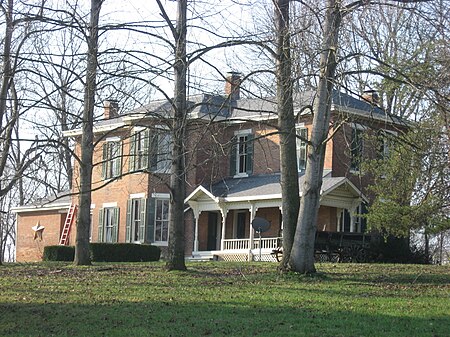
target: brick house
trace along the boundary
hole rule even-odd
[[[279,151],[279,138],[276,132],[276,103],[273,98],[239,98],[239,78],[238,74],[231,74],[226,83],[225,96],[204,94],[190,97],[186,144],[187,188],[185,220],[186,256],[193,258],[253,259],[260,251],[264,260],[272,259],[270,252],[277,247],[282,232]],[[170,194],[167,184],[169,179],[171,142],[170,125],[171,105],[162,99],[130,112],[119,114],[116,102],[105,102],[104,119],[96,123],[94,128],[96,145],[94,155],[91,238],[92,242],[131,242],[150,243],[160,246],[164,252],[168,246]],[[317,225],[318,231],[339,232],[365,232],[365,221],[360,216],[369,200],[366,189],[369,178],[360,174],[360,161],[362,157],[379,155],[388,151],[388,143],[385,136],[403,128],[402,122],[389,117],[369,99],[361,100],[336,91],[333,95],[331,130],[333,137],[327,142],[321,203]],[[69,206],[77,201],[75,188],[73,200],[67,197],[44,203],[19,207],[14,210],[17,214],[17,261],[40,260],[42,245],[57,244],[60,240]],[[307,144],[304,140],[310,135],[312,119],[311,112],[303,107],[313,104],[313,93],[306,92],[295,96],[295,110],[299,112],[297,130],[299,136],[297,144],[297,160],[301,185],[306,164]],[[258,236],[250,225],[255,217],[266,219],[270,224],[269,230]],[[79,153],[81,130],[67,131],[66,136],[76,139],[75,153]],[[38,222],[45,227],[41,241],[35,239],[31,228]],[[364,134],[378,134],[377,143],[373,145],[365,138]],[[74,243],[75,224],[67,242]],[[78,186],[78,177],[75,173],[73,186]]]

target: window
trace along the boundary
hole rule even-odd
[[[169,199],[155,199],[155,220],[154,225],[155,229],[154,240],[156,242],[168,242],[169,228]]]
[[[110,179],[121,175],[122,157],[122,146],[120,140],[106,140],[103,146],[103,154],[102,171],[102,175],[103,179]]]
[[[392,138],[390,137],[395,137],[396,133],[393,131],[383,130],[379,130],[377,133],[377,141],[378,145],[377,152],[377,158],[383,160],[388,158],[391,150]]]
[[[117,242],[119,215],[119,207],[107,207],[100,209],[99,214],[98,239],[98,242],[107,242],[111,243],[113,242]]]
[[[231,155],[231,160],[230,167],[231,175],[236,176],[246,176],[252,174],[253,162],[253,135],[248,131],[241,131],[236,133],[233,139],[233,145]]]
[[[172,141],[172,136],[168,133],[159,133],[157,137],[157,141],[156,145],[157,151],[155,151],[156,167],[156,171],[162,173],[169,173],[171,168],[171,163]]]
[[[136,132],[131,138],[130,143],[130,158],[129,162],[130,166],[130,171],[140,170],[148,168],[148,161],[149,139],[149,129],[141,129]]]
[[[363,130],[362,130],[358,128],[352,128],[351,140],[350,149],[351,157],[350,170],[353,171],[358,172],[360,169],[362,159],[363,149]]]
[[[296,132],[298,137],[297,138],[297,154],[298,172],[303,171],[306,169],[307,157],[307,145],[308,133],[308,129],[304,127],[297,127]]]
[[[143,198],[134,198],[129,200],[128,199],[127,212],[126,235],[126,242],[145,242],[145,228],[146,224],[145,220],[146,210],[146,200]]]
[[[130,154],[130,171],[146,169],[150,166],[150,170],[153,172],[162,173],[169,173],[171,166],[172,142],[172,137],[170,133],[164,130],[158,129],[145,129],[137,132],[131,137]]]

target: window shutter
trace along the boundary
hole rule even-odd
[[[145,200],[144,198],[140,200],[140,219],[139,234],[139,238],[140,242],[145,242],[145,237],[146,217],[146,198]]]
[[[118,242],[118,234],[119,216],[119,208],[117,207],[116,206],[113,210],[113,215],[112,234],[112,242]]]
[[[136,134],[133,134],[130,138],[130,143],[129,162],[129,172],[132,172],[136,170],[136,138],[137,140]]]
[[[154,225],[155,219],[155,198],[148,198],[147,205],[147,229],[146,242],[150,243],[154,242]]]
[[[103,224],[103,221],[104,211],[102,207],[99,211],[99,215],[98,230],[98,242],[103,242],[104,222]]]
[[[155,131],[150,137],[149,155],[150,169],[151,171],[155,171],[157,170],[158,158],[158,135]]]
[[[130,198],[127,202],[126,224],[126,239],[125,237],[126,242],[131,242],[131,238],[132,220],[132,201]]]
[[[149,165],[149,154],[150,138],[150,134],[149,129],[145,129],[143,132],[144,142],[143,157],[140,159],[141,161],[140,169],[148,169]]]
[[[102,163],[102,179],[106,179],[107,178],[107,174],[108,156],[108,144],[109,143],[105,142],[102,149],[103,150]]]
[[[307,146],[308,133],[308,129],[306,128],[302,128],[297,131],[299,131],[299,135],[302,139],[298,139],[297,145],[298,147],[297,152],[298,150],[298,171],[302,171],[306,169],[307,157]]]
[[[254,136],[251,134],[250,133],[247,137],[247,158],[246,165],[247,163],[246,172],[249,175],[251,175],[253,171],[253,163],[254,143]]]
[[[115,162],[114,173],[114,177],[118,177],[121,175],[122,171],[122,161],[123,155],[122,157],[123,151],[123,146],[122,142],[117,142],[116,147],[117,145],[116,157],[114,161]]]
[[[230,156],[230,175],[233,176],[236,174],[237,148],[237,138],[238,137],[234,136],[231,141],[232,142]]]

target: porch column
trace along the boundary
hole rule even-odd
[[[350,216],[350,232],[356,232],[356,217],[357,209],[358,207],[360,202],[359,199],[352,203],[352,206],[350,210],[349,208]]]
[[[221,208],[220,211],[222,216],[222,220],[221,243],[221,251],[223,251],[225,247],[224,248],[224,244],[226,229],[226,219],[228,211],[228,209],[224,207],[225,208]]]
[[[342,226],[342,221],[341,221],[343,209],[341,208],[337,208],[337,226],[336,231],[339,232],[343,231]]]
[[[251,206],[249,210],[250,212],[249,232],[249,244],[248,261],[252,261],[253,260],[253,256],[252,251],[254,243],[254,230],[252,226],[252,223],[255,217],[256,211],[257,211],[257,207],[253,204],[251,204]]]
[[[191,208],[192,208],[195,221],[194,238],[194,244],[193,251],[196,252],[198,251],[199,246],[198,233],[199,221],[199,217],[201,213],[198,208],[198,207],[197,203],[193,204],[195,203],[191,202]]]

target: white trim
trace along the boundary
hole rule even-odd
[[[90,208],[91,210],[96,208],[96,205],[95,204],[91,204]]]
[[[134,126],[132,130],[133,133],[138,133],[147,129],[147,127],[143,126]]]
[[[108,208],[117,207],[117,202],[107,202],[109,203],[104,203],[102,204],[102,208]]]
[[[11,212],[18,214],[22,213],[33,212],[41,211],[58,210],[66,209],[70,208],[71,203],[62,203],[58,204],[54,204],[47,206],[23,206],[11,208]]]
[[[234,135],[237,136],[239,136],[251,134],[253,133],[252,129],[244,129],[242,130],[238,130],[234,131]]]
[[[168,193],[152,193],[152,198],[165,199],[170,199],[170,194]]]
[[[131,194],[129,195],[129,199],[141,199],[146,197],[145,192],[141,193],[139,193]]]
[[[120,142],[121,140],[121,138],[117,136],[113,136],[115,137],[109,137],[105,138],[105,142]]]

